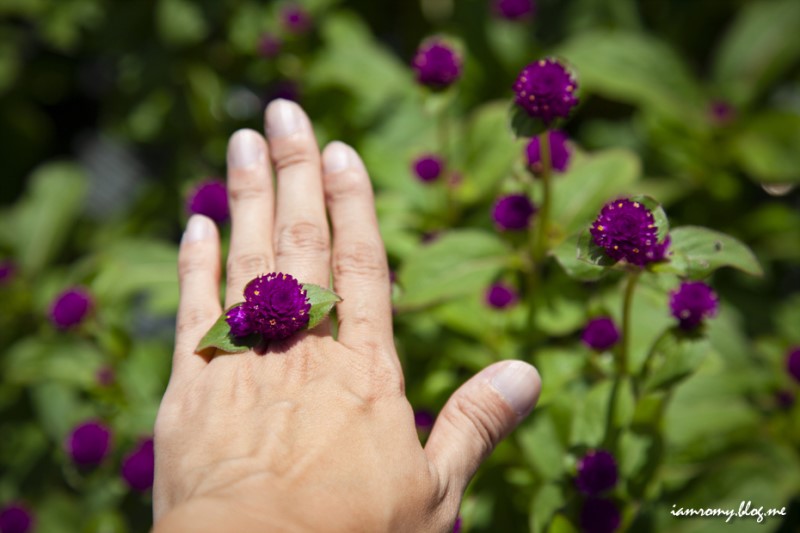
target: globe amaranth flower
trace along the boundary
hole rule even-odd
[[[453,533],[461,533],[462,529],[462,517],[458,514],[454,523],[453,529]]]
[[[586,325],[582,333],[582,338],[583,343],[593,350],[602,351],[606,350],[614,346],[618,341],[620,337],[620,333],[614,322],[610,317],[604,316],[591,319]]]
[[[92,299],[89,293],[84,289],[79,287],[75,287],[66,290],[61,293],[52,301],[49,313],[50,320],[58,329],[67,329],[76,326],[82,322],[92,309]]]
[[[28,533],[33,530],[34,520],[32,513],[26,506],[19,502],[15,502],[6,505],[0,509],[0,533]]]
[[[628,199],[617,199],[605,205],[592,225],[590,230],[594,243],[603,249],[608,256],[616,261],[624,260],[633,265],[644,266],[650,263],[664,260],[669,243],[668,237],[663,241],[659,243],[658,238],[658,232],[652,212],[642,203]]]
[[[559,130],[550,130],[548,134],[551,168],[559,172],[563,172],[567,169],[569,162],[571,153],[567,142],[569,137],[563,132]],[[541,158],[540,140],[538,136],[532,138],[526,148],[526,152],[528,165],[533,171],[538,173],[543,170],[543,165]]]
[[[207,216],[219,224],[227,221],[230,217],[227,192],[226,188],[224,183],[218,180],[208,180],[197,185],[190,195],[187,205],[188,212],[192,214],[199,214]]]
[[[154,479],[154,451],[152,439],[145,439],[131,452],[123,459],[121,469],[121,474],[123,478],[130,487],[140,492],[144,492],[152,487]]]
[[[306,32],[310,29],[312,22],[310,14],[298,4],[290,4],[283,8],[281,12],[281,18],[284,28],[289,32],[295,34],[301,34]]]
[[[307,298],[307,294],[300,283],[291,275],[280,273],[270,273],[254,279],[246,286],[244,292],[245,302],[228,310],[226,319],[234,336],[242,336],[257,333],[267,340],[278,340],[287,338],[308,324],[311,305]]]
[[[531,116],[539,119],[549,125],[555,118],[566,118],[574,106],[578,105],[578,98],[574,95],[578,84],[574,78],[563,65],[554,59],[548,58],[530,64],[521,71],[513,87],[516,94],[515,102]]]
[[[612,454],[604,450],[593,450],[584,455],[578,463],[577,468],[576,485],[581,492],[588,495],[597,495],[612,488],[616,485],[618,477],[617,463]]]
[[[526,230],[530,224],[531,219],[538,210],[525,194],[512,194],[499,198],[494,205],[492,216],[497,227],[502,230]]]
[[[108,453],[110,449],[111,439],[111,432],[107,426],[97,421],[90,421],[81,424],[74,428],[67,440],[66,445],[67,451],[75,464],[82,466],[95,466],[101,463]]]
[[[434,181],[440,177],[444,168],[444,162],[442,158],[434,154],[426,154],[416,159],[413,163],[413,172],[418,179],[423,182],[430,182]]]
[[[257,46],[258,53],[265,58],[274,58],[280,53],[282,46],[282,42],[276,35],[269,33],[264,33],[259,39]]]
[[[435,419],[435,415],[431,411],[424,409],[416,409],[414,413],[415,426],[419,431],[428,432],[432,429]]]
[[[14,277],[16,273],[16,266],[14,262],[10,260],[4,260],[0,262],[0,286],[9,283]]]
[[[698,327],[704,319],[715,315],[718,307],[718,297],[706,283],[699,282],[683,282],[677,290],[671,293],[670,304],[672,315],[679,320],[679,328],[686,330],[692,330]]]
[[[800,383],[800,347],[794,347],[788,354],[786,360],[786,366],[787,370],[793,379]]]
[[[433,89],[443,89],[451,85],[460,77],[462,69],[462,61],[459,55],[448,45],[437,39],[433,39],[421,44],[412,62],[418,82]]]
[[[488,288],[485,294],[485,302],[491,307],[498,309],[503,309],[514,305],[518,299],[518,295],[514,288],[508,285],[501,283],[495,283]]]
[[[619,528],[621,521],[621,515],[615,504],[610,500],[599,498],[589,498],[584,501],[581,509],[580,518],[580,524],[582,533],[612,533]]]
[[[534,0],[493,0],[493,10],[495,14],[502,18],[509,20],[517,20],[526,18],[534,14],[535,10],[535,5]]]

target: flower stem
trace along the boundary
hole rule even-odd
[[[446,221],[447,225],[455,223],[457,215],[453,188],[450,182],[450,171],[452,167],[450,156],[450,135],[448,119],[448,105],[442,105],[440,109],[436,112],[436,121],[439,149],[439,154],[444,163],[443,168],[443,173],[440,179],[444,188],[446,207]]]
[[[550,181],[552,170],[551,152],[549,138],[549,132],[546,131],[538,135],[539,140],[541,167],[540,177],[542,185],[542,203],[537,218],[537,226],[538,230],[537,243],[537,247],[535,250],[535,259],[539,261],[543,260],[548,251],[549,221],[551,198],[551,185]]]
[[[622,321],[622,338],[619,347],[617,361],[617,371],[619,376],[627,375],[628,371],[628,354],[630,339],[630,331],[631,327],[630,322],[632,307],[633,297],[636,285],[641,275],[641,270],[631,271],[628,277],[627,284],[624,295]]]

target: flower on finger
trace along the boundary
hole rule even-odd
[[[683,282],[677,290],[670,294],[670,305],[672,316],[679,320],[679,328],[688,331],[693,330],[700,326],[704,319],[714,316],[718,308],[718,297],[706,283],[698,282]]]
[[[605,205],[590,228],[591,235],[595,244],[604,250],[607,256],[616,261],[623,260],[632,265],[641,266],[664,260],[669,244],[669,236],[659,242],[657,225],[652,211],[641,202],[625,198],[612,201]]]

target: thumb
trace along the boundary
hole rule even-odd
[[[440,474],[443,483],[458,489],[461,494],[478,467],[500,441],[505,437],[530,413],[537,401],[541,387],[541,380],[536,368],[522,361],[504,361],[489,366],[461,386],[450,398],[438,416],[425,447],[425,452]]]

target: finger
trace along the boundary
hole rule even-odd
[[[270,154],[277,173],[277,198],[274,234],[277,270],[294,276],[301,282],[329,286],[329,232],[326,218],[322,186],[319,150],[308,118],[298,105],[293,102],[279,99],[272,102],[266,109],[267,129],[270,146]]]
[[[227,264],[226,308],[242,300],[244,286],[254,277],[274,270],[274,260],[272,248],[274,201],[273,187],[266,142],[260,134],[252,130],[238,130],[231,138],[228,147],[228,187],[232,221],[231,241]]]
[[[516,427],[533,408],[538,398],[541,386],[539,374],[533,366],[521,361],[505,361],[491,365],[462,385],[450,398],[438,416],[425,447],[426,453],[439,472],[442,480],[461,493],[483,460],[489,455],[496,445]]]
[[[180,299],[177,317],[175,352],[173,358],[172,380],[181,380],[190,378],[205,367],[207,359],[194,352],[201,339],[221,314],[219,298],[220,250],[219,237],[215,224],[207,217],[200,215],[193,215],[189,220],[181,242],[178,260]]]
[[[343,299],[337,306],[339,325],[338,340],[349,347],[363,348],[377,340],[382,347],[389,347],[393,344],[389,273],[385,250],[379,231],[371,185],[365,168],[354,149],[341,142],[333,142],[323,151],[324,191],[333,230],[333,251],[332,266],[335,290]],[[392,349],[384,353],[395,353]]]

